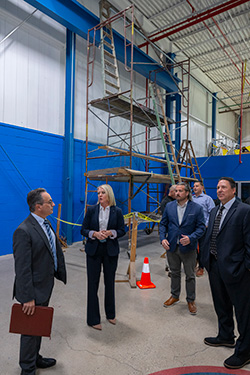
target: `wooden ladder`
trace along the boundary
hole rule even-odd
[[[168,163],[168,173],[171,179],[171,184],[175,184],[176,179],[179,183],[181,180],[180,173],[172,141],[167,119],[166,117],[164,108],[159,88],[156,88],[156,85],[151,82],[149,86],[150,90],[150,95],[151,95],[155,112],[157,123],[158,128],[162,142],[165,157]],[[160,107],[161,117],[160,119],[159,111],[158,107]],[[162,127],[164,126],[165,130],[165,136]],[[156,98],[158,99],[158,103],[156,102]],[[174,174],[173,170],[175,172],[175,176]],[[169,146],[168,148],[167,150],[167,146]]]
[[[179,162],[179,169],[184,168],[186,169],[186,177],[191,177],[198,180],[203,181],[194,151],[191,140],[187,139],[183,140],[177,156],[177,162]],[[190,168],[192,172],[192,176],[188,176],[188,169],[190,173]]]
[[[104,25],[100,28],[101,42],[101,50],[102,72],[104,88],[104,97],[121,93],[120,81],[119,77],[118,66],[115,50],[114,40],[113,35],[111,24],[108,19],[111,17],[111,4],[105,0],[100,1],[100,21]]]

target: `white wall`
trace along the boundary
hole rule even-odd
[[[250,112],[248,111],[243,114],[242,127],[242,145],[245,146],[250,146]]]
[[[64,107],[65,85],[65,30],[64,28],[41,13],[37,11],[28,22],[24,24],[4,42],[0,44],[0,80],[2,84],[0,86],[0,121],[9,124],[50,132],[57,134],[64,134]],[[34,9],[22,0],[10,1],[1,2],[0,7],[0,41],[22,22]]]

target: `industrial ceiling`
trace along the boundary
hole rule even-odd
[[[239,113],[242,104],[244,110],[250,108],[250,79],[249,68],[250,50],[249,46],[250,36],[250,0],[228,0],[224,1],[206,0],[129,0],[129,4],[134,4],[136,12],[146,18],[151,26],[149,34],[145,29],[148,39],[156,45],[165,38],[173,44],[173,51],[178,59],[184,56],[190,58],[193,68],[197,67],[214,82],[221,91],[220,95],[226,105],[221,111],[235,111]],[[141,44],[141,47],[145,46],[146,42]]]

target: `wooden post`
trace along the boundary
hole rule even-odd
[[[57,221],[57,226],[56,233],[58,240],[59,238],[60,223],[61,213],[61,204],[58,204],[58,212],[57,219],[60,219],[58,220]]]
[[[57,222],[56,235],[61,244],[63,248],[67,248],[67,243],[62,239],[60,237],[59,233],[60,229],[60,225],[61,211],[61,206],[63,205],[59,204],[58,205],[58,209]],[[63,251],[65,251],[64,249]]]
[[[129,274],[129,279],[130,285],[132,288],[136,288],[136,271],[135,264],[136,254],[137,238],[138,220],[136,216],[134,214],[133,219],[132,231],[131,248],[130,255]]]

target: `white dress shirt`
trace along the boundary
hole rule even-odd
[[[184,216],[188,201],[186,201],[184,205],[179,205],[181,204],[177,203],[177,210],[179,225],[181,225],[183,219],[183,215]]]
[[[100,205],[99,210],[99,231],[106,230],[107,230],[108,223],[110,214],[110,206],[107,206],[105,209],[104,207]],[[112,229],[110,229],[112,236],[109,236],[110,239],[114,239],[117,237],[117,233],[116,230]],[[93,239],[93,240],[97,238],[93,237],[93,233],[96,231],[90,230],[89,233],[89,238]]]

